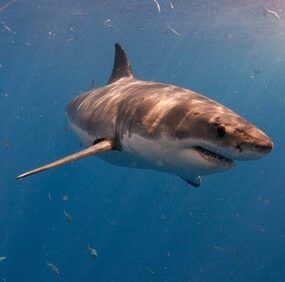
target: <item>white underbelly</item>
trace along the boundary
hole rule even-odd
[[[152,164],[136,155],[128,153],[128,152],[114,150],[114,151],[107,152],[103,154],[98,155],[99,158],[104,160],[111,164],[118,166],[134,168],[141,169],[156,169]]]
[[[126,135],[121,142],[124,150],[125,151],[132,155],[136,155],[140,159],[149,164],[148,166],[153,169],[169,172],[181,175],[197,175],[201,172],[200,169],[200,164],[195,164],[195,156],[188,156],[191,154],[191,150],[184,149],[180,143],[173,141],[166,137],[156,140],[149,139],[138,135],[132,134],[130,137]]]
[[[135,134],[129,135],[125,135],[121,142],[124,150],[130,154],[137,156],[137,158],[148,164],[148,167],[154,169],[173,173],[182,176],[186,178],[191,176],[204,175],[220,172],[226,170],[223,168],[219,168],[214,164],[201,157],[199,153],[193,148],[195,140],[188,139],[183,141],[176,139],[172,139],[167,136],[163,136],[162,138],[153,140],[154,139],[145,138]]]

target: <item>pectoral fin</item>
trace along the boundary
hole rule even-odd
[[[201,185],[201,176],[195,176],[187,179],[183,177],[180,176],[181,180],[182,179],[189,184],[194,187],[197,188]]]
[[[99,153],[109,151],[113,149],[114,149],[115,145],[113,140],[102,140],[102,141],[86,149],[80,151],[71,155],[65,157],[53,162],[40,167],[30,171],[24,173],[16,177],[18,179],[26,177],[30,175],[38,173],[58,166],[86,157]]]

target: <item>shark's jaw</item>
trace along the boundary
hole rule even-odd
[[[234,166],[234,161],[222,155],[209,150],[204,148],[200,146],[191,147],[198,152],[201,157],[217,166],[218,167],[222,167],[229,168],[233,166]]]

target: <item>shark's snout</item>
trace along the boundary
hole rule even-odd
[[[253,135],[252,139],[247,142],[241,143],[238,147],[240,151],[241,155],[241,159],[257,159],[262,157],[269,153],[272,149],[273,149],[274,145],[271,139],[265,134],[261,131],[259,129],[254,136]]]
[[[257,153],[261,155],[264,155],[269,153],[273,148],[273,143],[270,138],[267,142],[263,144],[249,143],[244,143],[238,146],[240,147],[241,152],[244,151],[252,151]]]

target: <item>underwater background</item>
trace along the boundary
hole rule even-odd
[[[163,0],[102,0],[63,1],[13,0],[0,2],[0,258],[0,281],[233,281],[285,281],[285,162],[284,157],[285,133],[285,1],[279,1]],[[229,107],[256,125],[272,138],[275,148],[266,158],[250,162],[239,162],[233,170],[203,178],[200,189],[194,189],[174,175],[151,171],[115,167],[94,156],[17,182],[15,175],[79,150],[81,142],[67,129],[68,125],[64,112],[65,105],[81,92],[89,90],[93,77],[98,85],[104,85],[109,78],[113,64],[115,42],[119,42],[126,50],[137,78],[175,84],[201,93]],[[90,255],[88,244],[98,252],[95,261]],[[64,215],[64,210],[72,216],[72,223],[68,223]],[[48,266],[47,262],[57,267],[59,275]],[[277,13],[267,13],[267,8]]]

